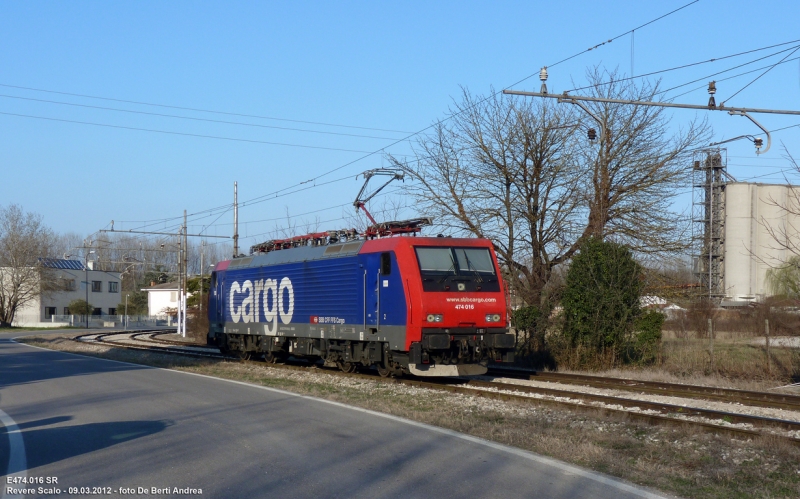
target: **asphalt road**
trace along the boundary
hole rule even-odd
[[[522,451],[424,425],[285,392],[211,378],[37,349],[11,342],[8,334],[0,334],[0,471],[3,475],[1,497],[23,497],[9,494],[8,487],[61,489],[60,497],[72,497],[68,487],[109,488],[106,497],[307,498],[504,498],[635,498],[660,496],[601,475]],[[7,477],[57,477],[58,484],[8,485]],[[202,494],[173,494],[175,488],[202,489]],[[153,492],[152,488],[169,489],[169,494]],[[51,497],[37,492],[26,497]]]

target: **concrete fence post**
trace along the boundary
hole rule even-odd
[[[769,320],[765,318],[765,344],[766,348],[767,366],[768,375],[771,375],[771,366],[770,343],[770,337]]]
[[[711,365],[711,369],[712,373],[715,369],[714,354],[714,341],[713,326],[712,319],[708,319],[708,325],[709,347],[709,352]]]

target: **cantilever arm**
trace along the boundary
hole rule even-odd
[[[738,115],[746,117],[749,119],[765,133],[767,137],[767,144],[766,148],[762,151],[757,149],[756,153],[757,155],[764,154],[770,149],[771,145],[771,137],[770,132],[751,116],[744,111],[732,110],[728,112],[731,115]],[[737,138],[748,137],[750,136],[743,136]],[[734,138],[730,140],[735,140]]]
[[[570,103],[576,105],[582,109],[591,117],[598,123],[600,132],[600,141],[602,141],[605,136],[605,128],[603,122],[584,105],[581,101],[574,99],[570,96],[566,95],[566,91],[565,94],[557,99],[559,103],[565,102]]]

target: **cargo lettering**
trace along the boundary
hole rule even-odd
[[[284,277],[279,282],[275,279],[267,279],[251,281],[246,279],[241,285],[237,280],[230,285],[229,308],[233,322],[254,323],[261,322],[262,315],[267,325],[267,334],[273,334],[277,333],[278,317],[283,324],[290,324],[294,311],[294,295],[292,282],[288,277]],[[237,295],[245,295],[241,300],[237,300]]]

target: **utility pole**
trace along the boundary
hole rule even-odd
[[[233,258],[237,257],[239,253],[238,246],[238,241],[239,237],[238,232],[238,183],[234,181],[234,221],[233,244]]]
[[[187,304],[188,273],[188,238],[187,211],[184,209],[183,240],[183,267],[184,277],[183,282],[182,305],[183,311],[181,329],[183,337],[186,337],[186,326]]]
[[[181,313],[182,287],[183,289],[182,281],[183,277],[182,266],[182,260],[183,262],[182,253],[183,249],[182,244],[182,237],[183,227],[181,227],[178,236],[178,256],[178,260],[177,265],[178,269],[177,313],[177,333],[181,335]]]
[[[203,309],[203,304],[204,270],[204,256],[205,244],[206,246],[205,240],[201,240],[201,259],[200,268],[201,272],[200,274],[199,305],[199,309],[201,313]]]

